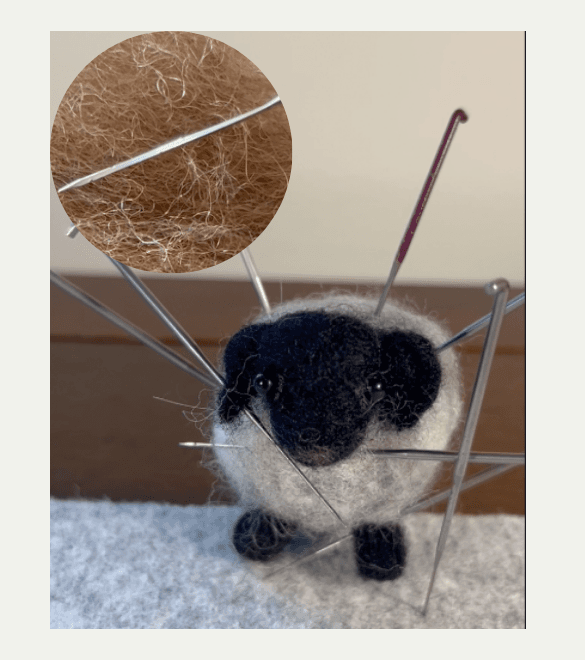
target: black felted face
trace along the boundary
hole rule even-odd
[[[415,426],[420,416],[433,404],[439,390],[442,371],[431,343],[419,334],[397,331],[381,334],[361,321],[346,315],[321,312],[297,312],[284,317],[274,323],[249,326],[238,332],[227,345],[224,356],[226,386],[219,395],[219,418],[226,423],[233,422],[255,397],[263,397],[270,413],[271,430],[275,439],[290,456],[301,464],[313,467],[330,465],[349,456],[364,441],[367,424],[374,417],[390,428],[401,430]]]

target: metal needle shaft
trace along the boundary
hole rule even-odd
[[[489,468],[485,469],[469,478],[464,481],[460,489],[460,493],[465,491],[480,484],[490,480],[516,467],[516,465],[496,465]],[[405,509],[400,514],[405,515],[417,512],[425,509],[447,500],[452,495],[452,488],[447,488],[434,495],[424,499]]]
[[[436,349],[437,353],[442,351],[449,347],[478,332],[488,325],[492,316],[491,312],[462,330]],[[508,302],[504,313],[507,314],[525,303],[525,291]]]
[[[287,570],[298,564],[325,552],[340,544],[347,539],[351,538],[354,534],[350,533],[342,536],[333,541],[319,544],[317,547],[310,549],[293,561],[285,565],[280,567],[266,575],[265,578],[269,578]]]
[[[236,448],[240,449],[244,446],[228,444],[224,445],[217,445],[209,443],[191,442],[182,442],[177,444],[182,447],[202,449],[229,448]]]
[[[194,367],[181,356],[119,315],[115,312],[68,281],[51,271],[50,276],[51,283],[57,286],[70,295],[87,306],[130,335],[185,372],[212,388],[217,387],[215,382]]]
[[[397,252],[388,277],[375,312],[375,316],[379,316],[385,303],[389,291],[395,279],[401,265],[407,253],[421,217],[424,211],[450,145],[459,123],[465,123],[468,119],[467,114],[461,109],[456,109],[451,117],[422,190],[420,194]]]
[[[188,135],[177,138],[141,154],[99,171],[77,179],[59,188],[57,192],[61,193],[74,188],[78,188],[145,161],[183,146],[219,131],[244,121],[281,103],[281,99],[277,96],[261,106]]]
[[[371,450],[372,454],[390,458],[400,458],[412,460],[433,460],[451,462],[457,462],[459,455],[457,452],[426,450],[390,450],[382,449],[380,450]],[[521,465],[525,464],[525,454],[503,453],[481,453],[471,452],[468,459],[469,463],[488,464]]]
[[[267,315],[271,315],[271,308],[266,293],[252,257],[251,253],[247,247],[240,253],[253,287],[259,300],[259,301]]]
[[[156,314],[171,331],[187,350],[207,372],[216,384],[217,386],[222,387],[224,383],[222,377],[204,355],[197,344],[193,341],[189,335],[176,320],[152,293],[134,273],[131,269],[108,256],[109,259],[136,291],[147,303]]]
[[[279,445],[264,427],[260,421],[253,412],[247,409],[243,409],[246,415],[256,426],[274,445],[283,457],[289,464],[301,477],[310,488],[327,507],[330,511],[339,521],[343,526],[347,527],[346,523],[315,485],[307,477],[290,457]]]
[[[368,450],[371,454],[385,458],[394,458],[412,460],[452,462],[456,462],[460,454],[456,452],[429,450],[401,450],[380,449],[376,450]],[[471,452],[469,456],[469,463],[482,464],[520,466],[525,464],[525,454],[517,453],[487,453]],[[196,443],[184,442],[179,445],[185,447],[212,447],[217,446],[210,443]],[[226,447],[241,448],[241,445],[221,445],[221,447]]]
[[[509,287],[507,280],[499,279],[487,285],[485,289],[487,294],[495,296],[491,320],[488,329],[466,420],[458,458],[454,470],[452,491],[438,541],[433,570],[422,614],[426,614],[439,563],[445,546],[451,522],[454,514],[469,458],[470,451],[480,412],[499,333],[503,319]]]

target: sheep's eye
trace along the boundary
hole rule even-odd
[[[368,379],[367,384],[367,390],[369,398],[372,403],[376,403],[382,399],[385,395],[383,384],[380,378],[376,376]]]
[[[254,387],[261,392],[266,393],[271,389],[272,385],[272,381],[264,376],[263,374],[258,374],[254,380]]]

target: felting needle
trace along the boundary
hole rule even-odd
[[[194,367],[179,354],[170,349],[157,340],[140,329],[97,300],[81,290],[70,282],[51,271],[50,276],[51,283],[57,286],[70,295],[90,308],[158,354],[188,374],[194,377],[209,387],[215,388],[216,384],[206,375]]]
[[[175,336],[207,372],[211,377],[217,386],[223,387],[224,383],[222,377],[215,369],[202,352],[197,344],[190,338],[188,334],[136,275],[132,272],[130,268],[107,255],[109,259],[136,291],[147,303],[156,314],[165,324]]]
[[[153,399],[163,402],[178,406],[185,408],[194,409],[199,407],[195,405],[182,403],[154,395],[153,394]]]
[[[426,614],[439,563],[445,546],[450,526],[455,510],[467,466],[472,443],[480,412],[499,333],[503,319],[509,288],[508,282],[503,279],[498,279],[485,286],[486,294],[495,296],[492,312],[492,317],[490,321],[471,398],[470,405],[466,420],[458,458],[454,469],[452,490],[443,522],[436,550],[434,565],[422,613]]]
[[[314,557],[340,544],[347,539],[352,537],[352,533],[349,533],[329,543],[320,546],[315,549],[312,548],[293,561],[265,575],[266,579],[285,571],[302,562]]]
[[[179,446],[189,448],[207,449],[212,448],[224,448],[222,447],[231,448],[238,448],[240,449],[244,447],[240,445],[225,444],[227,445],[215,445],[210,443],[190,442],[182,442],[178,444]]]
[[[420,460],[450,462],[456,462],[459,456],[458,452],[430,450],[403,450],[383,449],[365,450],[365,451],[374,455],[387,458],[394,458],[412,460]],[[469,456],[469,463],[480,464],[503,465],[518,466],[525,465],[525,454],[521,453],[507,453],[501,452],[487,453],[471,452]],[[216,445],[187,442],[178,444],[181,446],[188,447],[211,447]],[[221,447],[240,448],[243,446],[227,444],[217,446]]]
[[[99,171],[77,179],[59,188],[56,192],[61,193],[74,188],[78,188],[140,163],[188,144],[214,133],[242,122],[281,103],[281,99],[277,96],[256,108],[241,114],[185,136],[178,137],[141,154]]]
[[[450,347],[462,340],[478,332],[489,324],[491,317],[491,312],[462,330],[436,349],[437,353]],[[525,292],[523,292],[507,303],[504,314],[507,314],[525,303]]]
[[[206,370],[220,388],[224,386],[224,381],[222,377],[204,355],[196,343],[166,309],[154,295],[132,271],[129,267],[107,256],[124,277],[184,346]],[[347,525],[332,506],[296,464],[271,436],[254,413],[246,408],[242,411],[267,438],[271,440],[276,448],[289,464],[301,477],[310,488],[345,527]]]
[[[403,450],[379,449],[377,450],[369,450],[372,454],[390,458],[399,458],[413,460],[435,460],[449,462],[456,462],[459,456],[458,452],[429,450]],[[470,452],[469,457],[469,463],[483,464],[514,465],[525,465],[525,454],[517,453],[486,453]]]
[[[421,217],[423,213],[458,125],[467,121],[468,116],[463,109],[457,109],[452,114],[424,185],[422,189],[395,257],[387,280],[375,311],[374,315],[379,316],[384,306],[389,291],[395,279],[401,265],[407,253]]]
[[[496,465],[489,468],[485,469],[469,478],[464,481],[459,492],[463,492],[469,489],[494,478],[516,467],[515,465]],[[452,488],[447,488],[434,495],[429,497],[414,504],[401,511],[402,516],[420,511],[435,505],[449,498],[452,492]]]
[[[271,308],[264,288],[260,277],[257,270],[249,248],[246,248],[240,253],[248,274],[249,278],[259,300],[264,310],[265,314],[270,315],[271,313]]]

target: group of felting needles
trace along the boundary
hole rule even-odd
[[[508,302],[509,285],[506,280],[498,279],[485,285],[485,293],[494,297],[492,311],[459,332],[435,350],[439,352],[453,346],[487,327],[485,338],[460,446],[458,451],[400,450],[379,449],[372,452],[382,458],[449,461],[455,463],[452,487],[424,499],[402,511],[403,515],[422,510],[443,501],[449,500],[436,548],[433,568],[422,612],[426,616],[434,583],[460,493],[526,462],[524,454],[470,452],[498,338],[504,315],[525,304],[524,292]],[[172,363],[207,386],[215,389],[224,387],[223,377],[206,358],[197,344],[130,268],[108,257],[122,275],[181,343],[204,372],[189,361],[72,284],[51,271],[51,282]],[[408,250],[458,125],[467,121],[468,117],[463,110],[457,109],[451,117],[406,229],[375,311],[376,316],[381,314],[389,292]],[[66,184],[58,192],[82,186],[241,122],[280,103],[280,98],[276,98],[252,110],[192,134],[168,142],[140,155]],[[274,440],[253,412],[245,409],[245,414],[274,445],[285,459],[337,519],[345,525],[341,517],[290,457]],[[247,248],[240,252],[250,280],[264,312],[270,316],[271,309],[267,296],[251,255]],[[269,577],[311,557],[317,556],[351,537],[351,532],[333,541],[310,548],[299,558],[271,573]],[[465,480],[465,474],[468,463],[489,464],[493,466]],[[180,446],[194,448],[211,448],[211,443],[184,442]],[[73,226],[67,234],[72,237],[76,235],[77,229]],[[226,445],[237,450],[238,445]]]

